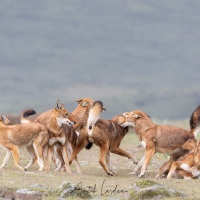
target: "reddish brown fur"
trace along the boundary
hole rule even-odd
[[[84,99],[77,100],[78,105],[74,111],[70,115],[76,123],[73,127],[69,127],[68,125],[63,125],[63,130],[65,131],[61,134],[66,137],[66,142],[65,144],[70,152],[68,153],[70,154],[74,151],[76,144],[77,140],[81,141],[80,140],[82,139],[78,139],[77,133],[76,132],[80,131],[85,125],[87,123],[87,119],[89,111],[94,102],[95,101],[89,98],[82,98]],[[61,160],[58,162],[61,162],[61,167],[64,163],[64,160],[62,154],[62,146],[58,143],[56,144],[56,148],[55,157],[56,157]],[[35,120],[47,126],[47,124],[51,110],[40,115],[40,117]],[[76,164],[78,173],[81,173],[79,162],[77,157],[75,157]],[[86,146],[88,144],[88,140],[87,142]],[[56,168],[59,169],[59,168],[60,167]]]
[[[76,108],[72,113],[77,123],[73,126],[75,131],[80,131],[87,123],[87,121],[90,109],[92,106],[94,102],[95,101],[89,98],[83,98],[85,99],[81,99],[76,101],[78,104]]]
[[[183,144],[181,148],[184,150],[188,151],[186,152],[193,151],[196,147],[197,140],[193,138],[194,139],[189,139]]]
[[[164,176],[168,174],[171,166],[173,162],[175,162],[185,157],[185,156],[196,148],[196,141],[197,143],[196,139],[192,138],[194,139],[188,139],[181,147],[183,154],[179,157],[173,158],[175,159],[170,159],[170,160],[163,164],[159,170],[157,177]],[[183,169],[183,173],[181,169],[182,176],[184,172],[184,171]],[[187,172],[186,176],[188,174]]]
[[[198,140],[198,143],[195,139],[193,140],[189,139],[185,144],[184,142],[183,148],[184,148],[191,151],[190,152],[184,156],[183,156],[176,161],[172,163],[168,174],[167,178],[171,178],[175,175],[179,177],[180,178],[195,178],[200,175],[199,167],[200,163],[200,144]]]
[[[45,125],[46,129],[47,128],[49,135],[49,150],[47,160],[47,165],[46,170],[48,171],[50,167],[50,161],[52,158],[53,147],[55,143],[59,143],[59,144],[61,147],[62,157],[64,161],[67,172],[71,173],[68,162],[68,158],[66,146],[66,138],[65,133],[63,127],[63,125],[59,125],[57,121],[57,118],[65,119],[69,119],[71,122],[75,122],[73,116],[65,109],[63,105],[59,105],[61,106],[59,107],[56,106],[53,110],[50,110],[39,115],[34,121],[35,122]]]
[[[197,134],[200,130],[200,106],[198,106],[193,112],[190,118],[190,122],[189,120],[190,126],[190,131],[194,136],[195,138]],[[158,175],[157,175],[158,177],[162,175],[163,174],[169,173],[167,172],[169,171],[171,164],[169,163],[171,163],[178,159],[179,158],[178,155],[175,159],[167,161],[167,162],[163,164],[159,171]],[[184,144],[182,147],[184,151],[184,155],[185,155],[189,152],[186,150],[185,152],[184,148]]]
[[[93,130],[92,137],[93,140],[96,145],[100,147],[100,157],[99,161],[101,165],[105,171],[108,175],[113,175],[113,172],[110,165],[110,152],[113,153],[126,157],[130,159],[135,163],[136,163],[135,159],[128,153],[119,147],[122,140],[128,131],[128,127],[124,128],[122,128],[119,124],[124,122],[125,121],[125,117],[121,115],[117,116],[111,120],[105,120],[99,119],[96,123]],[[85,147],[88,142],[88,140],[87,127],[83,128],[79,137],[79,141],[73,153],[69,162],[71,163],[73,160],[81,150]],[[106,160],[107,166],[105,163],[105,158]]]
[[[200,130],[200,106],[198,106],[193,112],[190,118],[190,124],[191,132],[194,134],[195,138],[197,134]]]
[[[184,153],[183,149],[181,149],[182,144],[190,138],[194,138],[193,134],[186,130],[176,127],[164,125],[157,125],[152,122],[148,115],[141,111],[137,110],[127,113],[126,114],[127,122],[132,123],[132,126],[134,126],[136,134],[140,137],[139,138],[145,146],[146,152],[145,150],[145,155],[138,164],[135,169],[134,172],[135,174],[142,166],[141,172],[139,177],[140,177],[144,176],[146,168],[150,161],[153,155],[157,152],[163,153],[167,153],[170,155],[171,159],[175,159],[179,157]]]

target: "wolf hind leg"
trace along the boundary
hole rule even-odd
[[[26,148],[30,156],[30,161],[26,167],[25,168],[26,170],[32,166],[37,159],[33,146],[32,145],[27,147]]]
[[[7,164],[11,156],[11,153],[8,149],[5,157],[4,156],[3,162],[0,167],[0,168],[4,168]]]

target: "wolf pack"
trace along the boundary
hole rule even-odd
[[[27,109],[20,114],[20,124],[12,124],[8,118],[4,115],[0,115],[0,146],[7,151],[0,168],[5,168],[11,156],[13,156],[14,164],[19,170],[26,171],[35,163],[39,166],[39,171],[50,171],[53,167],[56,172],[60,170],[72,173],[70,166],[74,161],[77,169],[77,173],[82,173],[78,158],[78,154],[85,148],[89,150],[95,143],[100,149],[100,153],[99,162],[103,169],[108,175],[113,176],[116,172],[111,163],[111,153],[128,158],[135,166],[134,171],[130,173],[143,177],[152,158],[156,152],[169,155],[165,163],[161,165],[156,176],[162,178],[174,178],[195,179],[200,177],[200,142],[195,138],[200,129],[200,106],[195,109],[192,114],[189,122],[190,126],[190,130],[168,125],[158,125],[153,122],[148,114],[140,110],[135,110],[118,115],[109,120],[101,119],[101,113],[106,110],[100,100],[96,101],[90,98],[84,98],[76,101],[78,106],[70,113],[58,99],[55,104],[52,109],[38,115],[34,109]],[[144,154],[141,160],[137,161],[134,156],[120,147],[121,142],[128,132],[130,128],[133,128],[144,150]],[[25,147],[30,157],[29,163],[24,167],[20,165],[20,159],[19,148]]]

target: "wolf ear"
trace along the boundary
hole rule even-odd
[[[144,113],[149,119],[150,117],[148,114]]]
[[[1,121],[3,121],[3,123],[6,119],[5,115],[1,115]]]
[[[142,116],[137,114],[133,114],[133,117],[137,119],[142,118]]]
[[[74,101],[78,103],[78,104],[83,100],[81,99],[79,100]]]
[[[81,104],[83,107],[87,107],[89,103],[90,102],[84,102]]]
[[[62,105],[59,99],[58,101],[57,99],[56,106],[55,108],[57,109],[61,109],[62,107]]]
[[[127,112],[122,113],[124,114],[120,114],[126,117],[130,116],[129,115],[129,113]]]

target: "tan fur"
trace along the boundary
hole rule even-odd
[[[65,137],[65,144],[61,146],[58,142],[53,145],[55,147],[53,153],[53,159],[59,164],[55,164],[57,165],[56,171],[63,167],[64,163],[64,159],[62,153],[62,151],[64,151],[66,155],[65,149],[66,150],[67,147],[69,157],[74,150],[77,142],[78,141],[80,141],[76,132],[80,132],[80,130],[84,127],[87,122],[88,114],[90,109],[94,102],[95,101],[89,98],[82,98],[84,99],[77,100],[78,105],[76,108],[70,115],[73,119],[73,121],[76,121],[76,124],[73,125],[73,127],[66,125],[61,126],[63,127],[64,132],[60,133],[62,135],[62,139],[64,135]],[[41,114],[35,121],[47,125],[51,110]],[[77,170],[78,173],[81,173],[80,164],[79,164],[77,156],[75,158]],[[63,147],[65,150],[62,150]]]
[[[110,153],[113,153],[126,157],[131,160],[135,163],[137,162],[129,153],[123,150],[119,147],[122,140],[128,131],[128,127],[122,128],[119,124],[123,123],[127,119],[122,115],[118,116],[117,116],[111,120],[105,120],[99,119],[96,123],[93,129],[92,138],[95,144],[100,147],[100,156],[99,163],[100,163],[102,167],[108,175],[113,175],[114,171],[111,167],[110,160]],[[71,163],[77,154],[86,146],[88,142],[88,138],[87,127],[85,126],[82,130],[80,135],[79,137],[79,141],[75,149],[72,154],[71,158],[69,162]]]
[[[193,138],[189,139],[184,143],[183,144],[181,147],[182,149],[188,151],[189,152],[194,151],[194,148],[195,150],[197,143],[196,145],[197,141],[197,140]]]
[[[194,138],[193,134],[186,130],[176,127],[164,125],[157,125],[152,122],[148,115],[141,111],[137,110],[125,114],[127,115],[126,116],[127,122],[130,126],[131,123],[135,130],[135,131],[139,138],[139,139],[144,146],[146,150],[145,149],[145,154],[144,156],[135,168],[134,173],[138,173],[137,172],[141,167],[141,171],[139,177],[140,177],[144,176],[146,168],[150,161],[153,155],[157,152],[167,154],[165,153],[169,154],[172,160],[177,158],[181,156],[185,152],[181,148],[181,147],[185,141],[186,141],[190,138]]]
[[[200,130],[200,106],[198,106],[193,112],[191,115],[189,123],[190,123],[190,131],[194,136],[195,138]],[[167,162],[162,165],[157,176],[158,177],[168,173],[172,163],[177,160],[179,159],[178,155],[175,159],[167,161]],[[183,144],[182,148],[184,151],[183,155],[180,156],[182,156],[186,155],[188,152],[188,150],[184,148],[184,144],[185,144],[188,149],[189,142],[192,145],[193,142],[190,141],[190,138],[186,143]],[[194,148],[194,147],[195,146],[191,147]]]
[[[200,142],[198,141],[189,139],[188,141],[184,143],[183,148],[190,150],[190,152],[184,156],[183,156],[176,161],[172,163],[168,174],[167,177],[167,178],[171,178],[175,175],[179,177],[180,178],[189,179],[198,177],[200,174],[199,166],[200,164]]]
[[[3,124],[8,125],[13,125],[13,124],[5,115],[1,115],[2,120]]]
[[[15,166],[21,170],[25,170],[29,168],[33,163],[33,154],[36,154],[38,159],[38,163],[40,167],[39,170],[42,171],[44,167],[44,162],[43,153],[44,149],[47,144],[49,137],[47,129],[42,125],[36,123],[28,124],[6,125],[4,124],[7,123],[6,119],[2,116],[1,115],[0,122],[0,146],[7,150],[7,154],[6,155],[1,166],[2,169],[6,166],[11,155],[12,154],[14,161]],[[19,164],[19,147],[26,147],[30,155],[31,159],[29,164],[24,168]]]
[[[87,122],[88,114],[91,107],[94,101],[95,100],[93,100],[89,98],[85,98],[83,99],[77,100],[78,105],[75,110],[71,113],[71,117],[76,121],[76,125],[75,123],[72,128],[67,125],[63,125],[64,130],[63,135],[65,135],[66,139],[65,147],[67,147],[69,154],[70,155],[71,155],[75,148],[76,144],[77,141],[81,141],[80,140],[77,135],[76,131],[80,131],[85,125]],[[77,156],[75,158],[77,170],[78,173],[81,173],[80,166]],[[62,150],[57,146],[57,156],[61,158],[62,157],[63,159],[63,156],[61,154]],[[61,163],[64,161],[60,160]]]
[[[185,157],[187,154],[192,152],[196,148],[196,144],[197,140],[193,138],[194,139],[189,139],[184,143],[183,144],[181,147],[182,150],[182,154],[178,157],[172,158],[170,159],[160,167],[159,171],[156,177],[158,178],[162,176],[162,177],[166,176],[169,172],[172,164],[173,163]],[[180,170],[183,175],[184,171]]]
[[[74,125],[73,126],[75,131],[78,132],[87,124],[88,117],[90,109],[92,106],[94,102],[94,100],[89,98],[84,98],[76,101],[78,105],[77,105],[76,109],[72,112],[73,117],[74,116],[77,123]]]
[[[46,170],[48,171],[50,168],[50,162],[52,158],[52,154],[54,146],[55,143],[59,143],[59,144],[61,147],[62,157],[64,161],[67,173],[71,173],[68,162],[68,158],[66,146],[66,138],[63,126],[65,124],[73,125],[75,122],[71,114],[65,109],[63,105],[61,105],[59,101],[58,101],[54,109],[50,110],[39,115],[34,121],[35,122],[45,125],[46,129],[47,128],[49,135],[49,140],[48,145],[49,143],[49,149],[48,153]]]
[[[66,145],[70,156],[75,149],[76,150],[80,148],[76,146],[78,141],[78,144],[84,147],[88,144],[88,141],[82,140],[82,137],[80,136],[79,135],[81,131],[86,125],[89,113],[90,110],[94,102],[95,101],[90,98],[84,98],[76,101],[78,105],[77,106],[76,108],[71,114],[75,120],[76,122],[76,124],[72,127],[66,126],[68,125],[63,126],[65,133],[67,139],[66,140],[67,142]],[[76,156],[72,159],[75,159],[78,173],[81,173],[80,166],[77,156]],[[60,154],[60,152],[57,148],[57,154]],[[61,158],[63,156],[58,155],[58,157],[60,157]],[[63,162],[61,159],[60,162]]]

